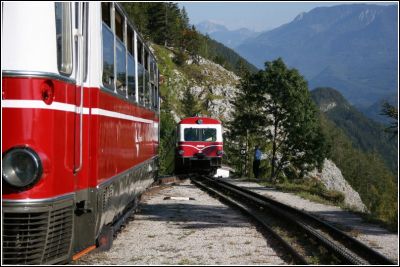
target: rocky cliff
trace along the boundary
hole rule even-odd
[[[177,121],[185,116],[182,111],[182,102],[185,90],[189,90],[195,97],[198,103],[203,107],[200,115],[217,118],[224,122],[230,120],[231,106],[230,101],[236,93],[239,82],[239,77],[232,72],[227,70],[223,67],[209,60],[199,57],[198,62],[194,63],[192,59],[186,60],[185,64],[175,64],[177,56],[173,49],[169,49],[155,45],[153,45],[153,50],[157,58],[159,64],[160,72],[164,81],[161,87],[161,92],[163,96],[169,98],[173,107],[174,119]]]
[[[321,172],[315,171],[317,170],[312,171],[309,175],[310,177],[315,178],[321,181],[325,185],[327,189],[337,191],[343,193],[345,197],[344,201],[345,205],[354,210],[365,212],[367,211],[367,209],[360,197],[358,192],[355,191],[345,179],[342,174],[341,171],[331,160],[325,159],[323,168]]]

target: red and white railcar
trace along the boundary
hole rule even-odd
[[[85,3],[55,2],[4,2],[2,6],[2,199],[2,263],[7,264],[50,264],[70,261],[75,253],[95,244],[108,234],[129,205],[134,205],[140,195],[153,181],[158,169],[159,122],[158,72],[155,58],[119,4],[94,2]]]
[[[177,140],[176,153],[175,168],[177,173],[184,172],[198,172],[215,173],[218,168],[221,167],[223,151],[222,127],[221,122],[215,119],[204,117],[192,117],[190,118],[186,118],[180,121],[177,127]]]

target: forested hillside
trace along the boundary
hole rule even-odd
[[[355,148],[352,142],[343,131],[335,125],[335,123],[329,120],[326,115],[321,112],[320,117],[322,127],[324,135],[328,143],[329,149],[328,159],[330,157],[340,169],[344,177],[350,184],[360,195],[364,203],[370,211],[373,218],[381,220],[389,224],[392,229],[397,229],[398,221],[397,223],[398,211],[397,207],[398,199],[398,183],[397,178],[385,165],[380,156],[372,152],[363,152],[362,150]]]
[[[311,92],[312,98],[318,106],[333,123],[344,132],[351,141],[355,147],[360,149],[365,152],[378,154],[384,161],[387,167],[394,173],[397,171],[397,139],[392,137],[389,133],[385,132],[385,126],[373,121],[365,116],[351,105],[337,90],[330,88],[317,88]]]
[[[190,25],[188,16],[184,8],[180,9],[177,3],[165,2],[124,2],[122,5],[139,31],[147,40],[166,47],[174,48],[178,52],[177,63],[182,63],[187,59],[187,55],[194,57],[195,59],[199,56],[209,59],[221,65],[225,68],[239,74],[245,69],[254,72],[257,68],[249,63],[235,52],[233,50],[198,32],[195,27]]]

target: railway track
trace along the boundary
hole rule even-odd
[[[194,184],[234,206],[252,217],[278,241],[284,250],[289,252],[291,261],[296,264],[341,264],[364,265],[396,265],[393,261],[331,225],[319,219],[312,215],[246,189],[232,184],[220,179],[216,179],[204,176],[191,176],[191,179]]]

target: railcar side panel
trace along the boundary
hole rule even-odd
[[[131,60],[135,56],[135,72],[134,76],[135,82],[135,99],[128,100],[121,89],[117,92],[103,88],[103,67],[102,4],[92,3],[23,3],[3,3],[2,39],[5,47],[2,86],[2,114],[3,156],[16,147],[27,147],[36,152],[43,169],[42,176],[28,187],[9,186],[10,180],[3,184],[3,217],[3,264],[42,264],[65,263],[71,260],[72,254],[94,244],[103,230],[112,226],[129,205],[136,205],[138,198],[154,180],[158,170],[159,105],[149,108],[149,104],[138,103],[138,82],[147,95],[158,90],[156,65],[152,66],[151,74],[153,78],[145,84],[138,76],[137,38],[141,38],[134,27],[124,18],[124,29],[134,31],[134,49],[129,48]],[[61,72],[59,61],[70,48],[69,72]],[[144,44],[143,60],[154,62],[153,56]],[[116,9],[122,14],[122,8],[116,4],[110,4],[110,18],[115,19],[113,15]],[[114,38],[114,43],[119,42],[119,46],[128,46]],[[70,30],[59,29],[60,25],[70,27]],[[114,57],[113,65],[120,60]],[[61,41],[66,36],[69,42]],[[128,73],[124,78],[127,84]],[[60,23],[65,19],[69,23]],[[64,44],[69,49],[63,50]],[[15,157],[10,166],[16,162]]]

